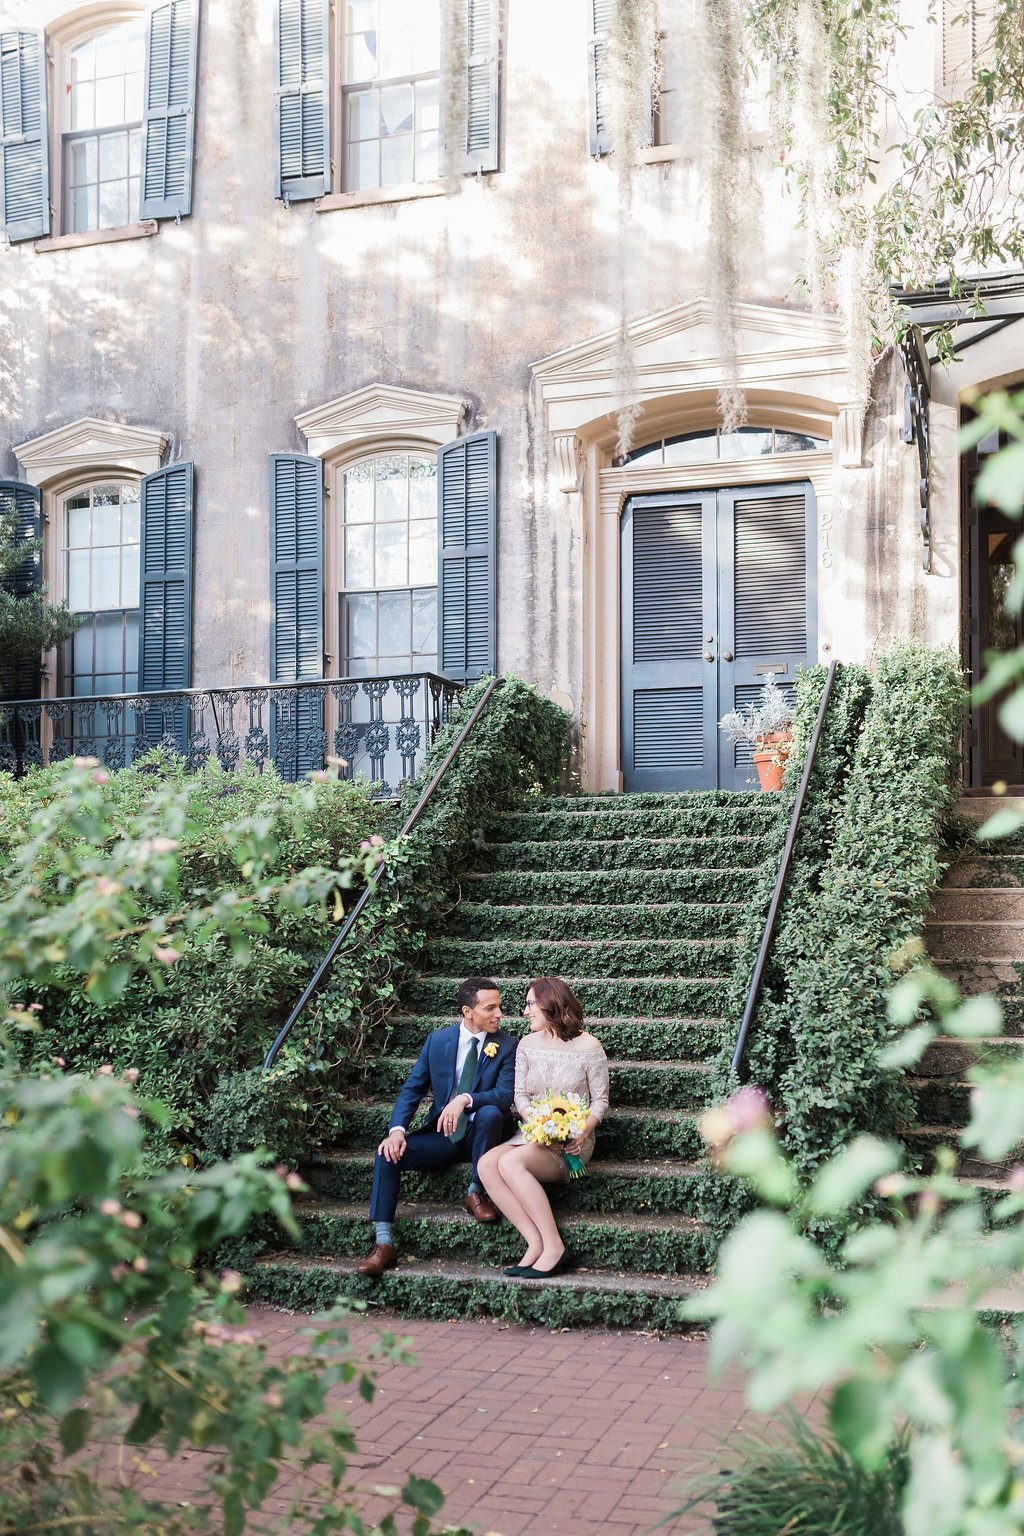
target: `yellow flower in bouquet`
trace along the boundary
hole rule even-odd
[[[572,1093],[558,1093],[550,1089],[542,1097],[533,1101],[522,1121],[522,1131],[526,1141],[544,1147],[553,1147],[576,1140],[584,1131],[590,1107],[585,1096]],[[585,1173],[585,1165],[576,1154],[565,1153],[571,1177],[578,1177]]]

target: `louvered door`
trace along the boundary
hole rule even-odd
[[[814,496],[808,483],[631,498],[622,521],[622,759],[624,787],[628,790],[744,789],[754,777],[748,749],[723,740],[716,726],[721,715],[755,701],[770,670],[783,688],[792,689],[796,670],[816,655],[816,593],[814,577]]]
[[[625,509],[622,526],[622,735],[624,788],[634,791],[704,788],[717,773],[715,668],[704,661],[716,605],[715,580],[716,497],[714,492],[677,496],[635,496]]]

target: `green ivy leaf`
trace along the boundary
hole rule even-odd
[[[861,1135],[821,1168],[810,1191],[811,1210],[817,1215],[838,1215],[856,1203],[877,1179],[896,1170],[901,1162],[899,1148],[869,1135]]]
[[[430,1516],[436,1515],[444,1505],[444,1496],[440,1489],[430,1480],[410,1475],[402,1491],[402,1501],[423,1515]]]
[[[975,835],[979,841],[983,841],[1012,836],[1024,825],[1024,816],[1008,807],[1003,807],[986,820],[978,829]]]
[[[837,1441],[858,1462],[865,1467],[880,1468],[885,1462],[893,1431],[893,1416],[885,1395],[877,1382],[862,1376],[855,1376],[837,1386],[829,1403],[829,1425]]]
[[[922,1024],[910,1030],[879,1053],[879,1064],[886,1069],[902,1069],[916,1064],[922,1057],[926,1048],[936,1036],[937,1032],[936,1028],[929,1024]]]
[[[77,1407],[67,1413],[61,1421],[60,1428],[61,1447],[65,1456],[73,1455],[84,1446],[91,1426],[91,1415],[85,1408]]]

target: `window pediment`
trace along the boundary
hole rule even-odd
[[[62,475],[78,470],[91,472],[98,467],[130,470],[146,475],[157,471],[168,442],[168,436],[156,429],[86,417],[15,446],[14,450],[29,483],[42,486]]]
[[[302,413],[294,418],[298,429],[306,439],[309,455],[325,459],[349,447],[410,438],[440,446],[456,437],[467,403],[459,398],[379,384],[374,384]]]

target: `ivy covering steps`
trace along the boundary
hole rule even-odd
[[[705,1281],[714,1247],[696,1208],[697,1117],[710,1098],[710,1061],[720,1052],[741,920],[777,828],[777,796],[710,793],[539,798],[498,822],[459,881],[445,928],[429,937],[420,955],[420,974],[408,984],[346,1112],[346,1142],[302,1169],[312,1192],[297,1208],[302,1236],[293,1251],[265,1254],[254,1276],[257,1294],[296,1306],[322,1305],[345,1293],[416,1316],[493,1315],[543,1323],[678,1328],[677,1302]],[[376,1283],[354,1275],[355,1263],[373,1246],[368,1210],[373,1150],[387,1128],[393,1100],[428,1032],[452,1022],[459,980],[471,974],[494,976],[502,992],[507,1028],[519,1033],[526,987],[537,974],[565,975],[582,1001],[588,1026],[602,1040],[611,1065],[611,1103],[587,1177],[552,1189],[553,1206],[580,1265],[567,1275],[522,1285],[502,1278],[501,1269],[521,1253],[521,1240],[509,1225],[479,1226],[463,1209],[469,1170],[404,1177],[396,1231],[400,1265]]]

